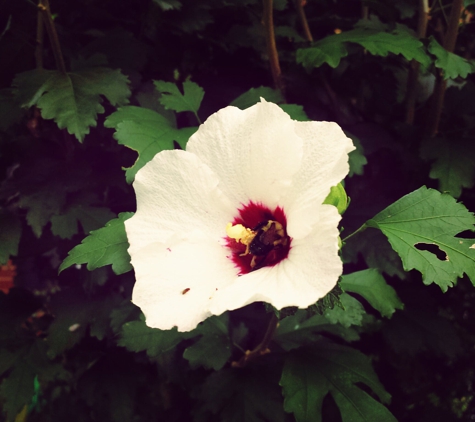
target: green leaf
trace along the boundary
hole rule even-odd
[[[22,73],[16,76],[13,84],[17,89],[22,106],[32,107],[34,105],[41,109],[42,117],[46,119],[54,119],[60,129],[65,128],[81,142],[89,131],[91,126],[95,127],[97,123],[97,115],[104,112],[104,108],[101,104],[101,95],[105,96],[113,106],[127,104],[130,91],[128,87],[128,79],[118,70],[99,67],[70,73],[63,73],[59,71],[39,70],[34,70]]]
[[[365,311],[362,305],[358,300],[347,294],[343,293],[339,297],[342,307],[336,306],[332,309],[326,309],[325,316],[328,321],[333,324],[340,324],[347,328],[353,325],[361,326],[363,318]]]
[[[424,142],[421,149],[421,154],[422,158],[429,161],[433,161],[429,176],[430,178],[439,180],[439,190],[450,193],[454,198],[458,198],[461,194],[463,188],[472,188],[474,184],[475,174],[475,147],[472,139],[449,139],[433,138]]]
[[[132,269],[130,262],[130,257],[127,251],[129,245],[126,234],[124,225],[124,221],[131,217],[134,213],[120,213],[118,218],[112,220],[103,228],[93,231],[83,240],[81,244],[72,249],[59,268],[59,272],[75,264],[87,264],[88,270],[93,270],[97,268],[112,264],[112,270],[117,274],[122,274]]]
[[[308,117],[303,108],[303,106],[294,104],[281,104],[279,105],[293,120],[300,121],[310,121],[309,117]]]
[[[212,316],[199,325],[195,332],[201,335],[198,341],[184,351],[183,357],[188,360],[192,369],[195,369],[200,366],[216,370],[221,370],[230,357],[231,353],[230,340],[227,326],[228,324],[228,312],[218,317]]]
[[[342,58],[347,56],[348,52],[344,44],[336,41],[336,38],[333,43],[330,41],[318,43],[312,47],[298,49],[296,55],[297,63],[301,64],[308,70],[319,67],[325,63],[329,64],[332,68],[336,68],[339,65]]]
[[[317,42],[311,47],[301,49],[297,50],[297,63],[301,63],[305,68],[310,69],[314,67],[318,67],[325,63],[329,64],[332,67],[337,67],[341,59],[347,55],[347,51],[344,43],[349,42],[358,44],[365,48],[370,54],[385,57],[390,53],[403,55],[408,60],[415,60],[427,67],[430,63],[430,59],[423,49],[423,44],[406,30],[398,29],[390,33],[376,30],[358,28],[344,33],[329,36]]]
[[[358,387],[355,383],[362,383],[369,387],[385,403],[389,401],[390,396],[384,389],[371,366],[369,359],[361,353],[353,349],[322,341],[313,348],[306,351],[289,354],[285,362],[280,384],[283,388],[285,410],[294,414],[297,422],[322,421],[322,404],[325,397],[328,393],[332,395],[340,411],[343,422],[397,422],[393,415],[384,406]]]
[[[147,355],[152,358],[158,356],[163,353],[171,350],[183,340],[194,336],[195,334],[192,332],[187,333],[179,332],[174,328],[170,330],[160,330],[155,328],[151,328],[146,325],[143,315],[140,321],[131,321],[123,325],[122,332],[117,345],[124,347],[128,350],[134,352],[146,351]]]
[[[177,112],[181,112],[188,111],[193,112],[196,116],[204,96],[204,90],[199,85],[187,79],[183,84],[183,95],[180,91],[175,83],[160,81],[154,81],[155,87],[162,95],[159,100],[162,105],[167,109],[173,110]]]
[[[322,333],[329,333],[337,336],[347,341],[354,341],[360,338],[358,332],[353,328],[346,328],[340,324],[332,323],[323,315],[314,315],[308,319],[306,311],[298,310],[296,314],[285,318],[280,321],[273,339],[277,344],[285,350],[290,350],[295,349],[303,345],[310,344],[322,338]]]
[[[389,317],[398,309],[403,309],[403,305],[393,288],[387,284],[383,276],[375,269],[369,269],[360,271],[347,275],[343,275],[339,284],[344,291],[358,294],[368,301],[371,306],[380,312],[382,316]]]
[[[104,123],[105,127],[115,128],[114,138],[121,144],[138,152],[138,158],[132,167],[126,169],[126,178],[128,183],[132,183],[138,170],[154,157],[160,151],[174,148],[173,141],[177,141],[183,149],[189,138],[197,129],[196,127],[191,127],[180,129],[173,127],[167,118],[150,109],[132,106],[128,106],[120,109],[109,116]]]
[[[475,217],[461,204],[456,202],[452,196],[425,187],[421,188],[405,196],[388,207],[366,223],[370,227],[379,228],[387,237],[393,248],[400,256],[406,271],[416,269],[422,273],[424,284],[430,284],[434,281],[444,292],[455,283],[458,277],[462,277],[465,272],[475,285],[475,248],[473,239],[463,239],[454,236],[465,230],[474,231]],[[446,258],[442,260],[427,250],[420,250],[415,246],[424,247],[433,244],[446,254]]]
[[[90,231],[100,228],[115,216],[108,208],[102,207],[96,207],[78,204],[69,208],[66,213],[60,215],[56,215],[51,218],[51,229],[53,234],[60,237],[60,238],[67,239],[78,233],[78,222],[80,222],[83,229],[84,233],[89,234]]]
[[[434,37],[430,37],[430,42],[428,46],[428,51],[436,57],[435,66],[443,70],[444,79],[454,79],[460,76],[465,79],[469,73],[475,72],[475,69],[471,63],[465,59],[453,53],[449,52],[436,41]]]
[[[21,222],[17,216],[6,211],[7,210],[0,209],[0,265],[6,264],[11,256],[16,256],[18,252],[18,247],[22,231]]]
[[[264,98],[266,101],[271,102],[278,104],[284,102],[284,99],[280,91],[267,87],[261,86],[257,88],[252,88],[248,91],[244,93],[230,103],[231,106],[237,107],[243,110],[256,104],[260,102],[260,98]]]
[[[26,217],[28,223],[37,237],[41,236],[44,227],[50,220],[53,215],[60,213],[65,201],[65,193],[54,189],[40,189],[38,191],[22,195],[19,200],[19,207],[28,209]]]

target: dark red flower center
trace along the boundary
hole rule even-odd
[[[239,214],[232,222],[232,226],[241,225],[250,230],[252,234],[252,240],[245,242],[228,237],[226,239],[231,253],[228,257],[232,260],[239,269],[239,274],[242,275],[266,266],[273,266],[277,264],[288,256],[291,245],[291,238],[287,235],[286,228],[287,223],[284,211],[280,206],[273,211],[260,203],[250,202],[238,210]]]

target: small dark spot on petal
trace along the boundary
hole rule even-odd
[[[182,293],[184,296],[189,290],[190,292],[190,288],[187,288],[183,290]]]

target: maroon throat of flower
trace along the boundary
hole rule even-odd
[[[282,208],[278,207],[273,211],[259,203],[251,202],[239,209],[239,217],[236,217],[233,222],[228,223],[226,228],[227,238],[227,247],[231,250],[232,254],[228,256],[236,265],[240,271],[240,275],[256,270],[265,266],[274,266],[287,257],[290,249],[292,239],[287,235],[286,228],[287,223],[285,214]]]

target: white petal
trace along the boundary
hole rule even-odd
[[[146,317],[146,322],[148,326],[165,330],[177,326],[179,331],[189,331],[193,329],[202,321],[211,315],[210,308],[217,292],[229,285],[236,279],[236,270],[232,262],[226,258],[227,250],[212,239],[200,240],[183,242],[169,247],[159,243],[150,245],[142,250],[133,260],[137,280],[133,292],[132,301],[141,308]]]
[[[320,205],[318,212],[319,219],[316,223],[312,232],[304,238],[292,241],[291,249],[288,257],[273,267],[265,267],[240,277],[225,289],[219,290],[210,308],[213,314],[218,314],[228,310],[236,309],[256,301],[264,301],[279,309],[289,306],[295,306],[305,308],[313,304],[325,295],[335,286],[342,271],[342,263],[338,253],[338,231],[337,227],[340,217],[335,207],[328,205]]]
[[[137,212],[133,217],[125,222],[126,231],[130,245],[129,252],[132,257],[132,264],[135,268],[134,257],[144,247],[152,243],[176,242],[196,237],[210,237],[216,239],[223,238],[226,224],[235,211],[230,207],[229,202],[222,194],[218,188],[218,180],[215,174],[194,155],[184,151],[164,151],[158,154],[137,173],[134,184],[137,200]]]
[[[198,156],[219,176],[221,189],[231,200],[236,208],[250,201],[261,202],[271,208],[279,206],[279,200],[291,186],[292,177],[300,168],[302,161],[302,139],[296,135],[294,121],[275,104],[263,102],[244,110],[233,107],[227,107],[210,116],[207,120],[190,139],[186,149]]]
[[[295,131],[303,140],[303,151],[304,157],[298,172],[292,177],[292,188],[282,200],[282,205],[287,215],[287,232],[293,239],[298,239],[307,235],[321,218],[318,213],[319,206],[329,194],[331,188],[345,178],[349,171],[348,158],[348,153],[355,149],[351,140],[347,138],[340,127],[335,122],[295,122]]]

